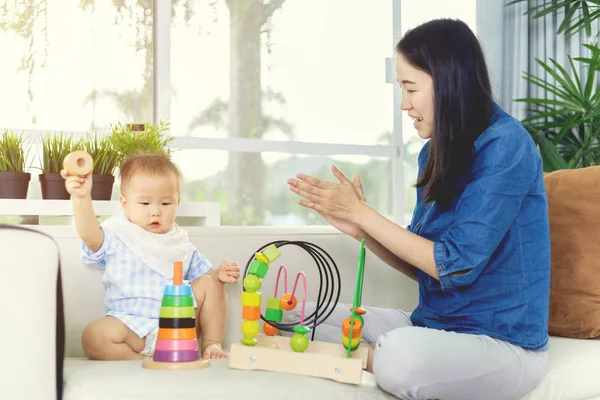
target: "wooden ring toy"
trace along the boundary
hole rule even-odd
[[[68,154],[63,161],[63,167],[69,175],[85,176],[92,172],[94,166],[92,157],[86,152],[82,150],[78,150]]]

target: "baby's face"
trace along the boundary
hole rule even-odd
[[[176,214],[176,210],[180,200],[178,192],[178,183],[175,174],[154,175],[142,174],[135,174],[130,178],[120,199],[124,211],[130,221],[149,232],[160,234],[165,233],[171,229],[174,223]]]

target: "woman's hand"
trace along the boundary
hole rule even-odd
[[[355,237],[362,237],[362,230],[355,222],[365,205],[364,196],[360,179],[356,177],[354,183],[349,180],[334,166],[332,166],[333,173],[340,183],[330,182],[302,174],[298,174],[296,179],[289,179],[288,182],[291,190],[304,198],[299,200],[298,203],[303,206],[314,210],[322,216],[332,225],[343,232]]]

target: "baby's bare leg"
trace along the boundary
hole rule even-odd
[[[87,357],[92,360],[135,360],[145,358],[139,353],[144,349],[145,343],[145,339],[139,337],[121,321],[113,317],[107,316],[90,323],[84,330],[82,336],[82,343],[84,351]]]
[[[196,327],[198,336],[201,341],[201,350],[203,358],[224,358],[226,356],[221,347],[225,331],[227,315],[227,297],[222,283],[215,277],[205,275],[194,280],[191,285],[196,301],[198,309]]]

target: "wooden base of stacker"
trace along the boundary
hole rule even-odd
[[[329,379],[340,382],[358,385],[361,383],[362,370],[367,367],[368,351],[365,345],[351,353],[351,358],[346,358],[346,349],[340,344],[335,344],[316,341],[310,341],[307,349],[302,353],[295,352],[290,348],[290,337],[257,335],[258,343],[254,346],[248,346],[237,343],[231,345],[229,357],[229,367],[234,369],[257,370],[305,375]]]
[[[191,362],[159,362],[155,361],[149,358],[143,360],[143,368],[149,369],[168,370],[182,370],[201,369],[206,368],[210,366],[210,360],[203,360],[203,359]]]

